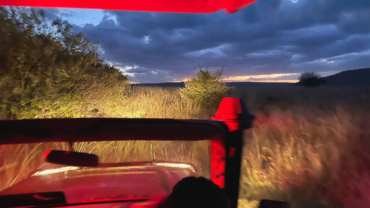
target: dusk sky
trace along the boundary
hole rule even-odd
[[[74,31],[85,33],[93,42],[100,41],[100,46],[99,50],[106,62],[116,65],[124,74],[128,75],[132,82],[147,83],[182,81],[195,73],[197,65],[214,70],[224,67],[224,81],[290,82],[295,82],[300,73],[306,71],[313,71],[323,76],[334,74],[344,70],[370,67],[370,0],[260,0],[254,4],[234,14],[227,14],[223,11],[210,14],[190,14],[134,12],[70,9],[46,9],[47,18],[61,18],[75,24]]]

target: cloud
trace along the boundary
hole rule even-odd
[[[100,23],[102,19],[106,18],[107,19],[112,19],[112,15],[109,15],[106,11],[102,10],[98,10],[76,9],[64,9],[46,8],[42,8],[44,10],[45,16],[46,18],[51,20],[58,19],[68,20],[71,23],[78,26],[83,26],[86,24],[96,25]],[[37,10],[40,10],[41,8],[37,8]]]
[[[118,63],[122,66],[140,66],[137,68],[128,70],[127,73],[133,73],[132,81],[141,82],[160,82],[185,79],[195,72],[194,67],[200,65],[215,70],[225,66],[225,76],[229,77],[248,76],[267,74],[286,74],[299,73],[305,71],[314,71],[318,73],[328,71],[339,71],[370,66],[369,49],[370,51],[370,0],[358,0],[354,1],[342,0],[259,0],[258,2],[234,14],[227,14],[220,12],[209,14],[184,14],[105,11],[99,22],[75,26],[74,31],[85,33],[92,41],[100,41],[104,58],[108,61]],[[273,80],[280,80],[276,76]],[[329,61],[319,61],[324,59]]]
[[[59,16],[62,18],[71,18],[79,15],[78,14],[76,11],[63,9],[62,11],[61,9]]]

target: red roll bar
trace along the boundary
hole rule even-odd
[[[257,0],[109,0],[105,1],[101,0],[0,0],[0,6],[26,6],[31,7],[54,8],[68,8],[91,9],[119,10],[130,11],[157,12],[191,13],[212,13],[224,9],[228,13],[233,13],[254,2]]]

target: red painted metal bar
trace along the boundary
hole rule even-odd
[[[46,119],[24,120],[4,120],[0,121],[0,144],[12,144],[67,141],[71,142],[94,141],[136,140],[163,140],[186,141],[209,140],[223,140],[227,131],[227,126],[223,123],[218,121],[204,120],[186,120],[164,119],[126,119],[104,118],[83,118],[79,119]]]
[[[212,119],[222,121],[228,126],[229,132],[224,140],[224,144],[220,145],[216,141],[212,141],[212,148],[217,148],[217,151],[223,154],[221,159],[213,155],[216,151],[212,149],[211,153],[214,159],[212,161],[218,162],[211,167],[211,179],[218,185],[223,188],[224,188],[230,199],[230,204],[232,208],[237,208],[239,193],[239,183],[241,167],[241,161],[243,152],[243,130],[250,128],[255,117],[250,112],[242,99],[231,97],[229,98],[224,98],[221,102],[217,112]],[[225,177],[218,178],[219,175],[223,175]],[[221,174],[220,170],[226,170]],[[220,166],[225,168],[218,169]]]
[[[98,0],[31,0],[0,0],[0,6],[26,6],[31,7],[54,8],[68,8],[91,9],[119,10],[130,11],[157,12],[191,13],[210,13],[225,9],[226,12],[233,13],[256,1],[254,0],[133,0],[110,0],[106,1]]]
[[[225,142],[223,141],[211,141],[211,177],[210,179],[217,185],[221,188],[225,188],[225,158],[226,154],[225,149]]]

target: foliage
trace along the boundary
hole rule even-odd
[[[367,193],[370,187],[370,168],[366,164],[370,162],[370,152],[368,151],[370,143],[370,132],[367,127],[370,122],[370,105],[370,88],[304,88],[292,86],[260,87],[236,88],[232,96],[243,97],[257,118],[254,122],[253,128],[246,131],[246,137],[245,142],[240,194],[241,201],[247,208],[250,203],[262,198],[288,201],[292,203],[292,207],[303,208],[314,208],[333,207],[352,208],[369,207],[370,202]],[[270,97],[274,96],[275,100],[271,101]]]
[[[7,114],[7,118],[14,118],[15,116],[32,117],[39,112],[46,109],[45,103],[49,102],[53,103],[54,109],[59,107],[54,105],[67,96],[74,98],[72,102],[77,102],[76,99],[82,99],[83,94],[89,91],[94,90],[98,87],[113,86],[119,85],[123,89],[128,83],[128,78],[120,73],[116,67],[106,64],[99,56],[97,52],[98,43],[92,43],[84,34],[72,32],[73,25],[65,21],[57,20],[51,22],[45,18],[42,10],[38,11],[20,8],[0,8],[0,45],[2,46],[0,50],[0,115]]]
[[[315,87],[326,83],[326,81],[320,78],[322,77],[314,72],[305,72],[301,74],[298,79],[299,79],[299,84],[304,86],[311,87]]]
[[[213,73],[207,69],[203,71],[200,66],[198,71],[196,72],[196,76],[194,76],[189,80],[185,82],[185,88],[180,89],[180,94],[183,100],[189,100],[202,105],[200,106],[206,107],[215,105],[219,104],[220,100],[227,95],[231,87],[228,87],[225,83],[221,81],[221,77],[223,73],[223,69],[218,70]]]
[[[321,76],[314,72],[305,72],[301,74],[298,79],[301,81],[305,79],[314,78],[321,78]]]

